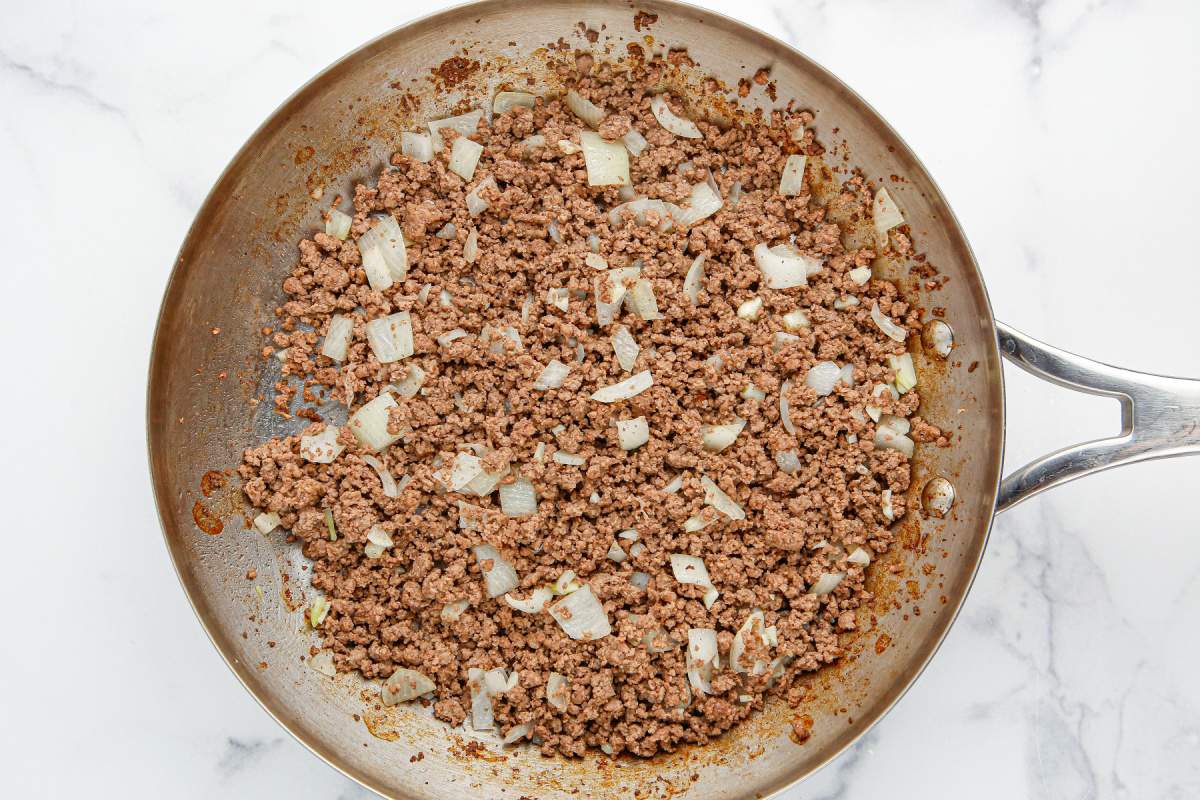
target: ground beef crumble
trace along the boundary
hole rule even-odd
[[[611,141],[636,128],[650,145],[629,163],[637,195],[686,205],[691,187],[711,173],[726,203],[700,224],[660,231],[626,215],[614,225],[606,212],[623,200],[617,187],[589,187],[582,155],[557,146],[586,130],[559,98],[539,98],[535,108],[515,107],[469,135],[485,149],[470,183],[446,168],[455,133],[428,164],[397,154],[374,186],[356,187],[351,234],[345,242],[321,232],[301,242],[271,345],[285,350],[275,406],[284,414],[300,399],[337,398],[356,410],[417,365],[426,373],[422,389],[391,412],[388,429],[412,431],[378,456],[392,475],[410,480],[396,498],[388,498],[358,439],[344,428],[337,439],[346,449],[330,464],[309,463],[300,455],[299,436],[272,440],[246,451],[240,473],[252,504],[278,515],[312,561],[313,584],[332,604],[319,630],[338,670],[386,680],[399,666],[419,670],[436,682],[435,715],[455,726],[469,717],[468,669],[511,668],[518,684],[493,700],[498,732],[526,722],[543,752],[579,755],[589,748],[647,756],[718,735],[760,708],[768,691],[796,698],[795,678],[839,658],[839,632],[863,628],[864,568],[846,558],[859,547],[876,557],[893,544],[882,493],[890,489],[892,517],[902,517],[911,468],[904,454],[872,445],[877,424],[865,407],[907,417],[917,411],[917,395],[872,397],[872,387],[895,380],[887,357],[906,351],[871,322],[872,303],[911,332],[919,330],[919,312],[887,281],[853,282],[848,271],[873,262],[872,249],[846,248],[833,211],[868,217],[873,193],[861,177],[852,177],[822,205],[810,194],[779,196],[780,171],[789,153],[821,153],[811,131],[797,141],[790,133],[812,116],[776,113],[725,129],[698,120],[703,139],[680,139],[660,126],[649,109],[664,65],[653,61],[626,70],[599,63],[569,77],[576,89],[608,112],[598,132]],[[521,598],[572,569],[603,603],[613,633],[593,641],[572,641],[548,613],[526,614],[487,594],[472,546],[493,544],[517,570]],[[442,485],[447,464],[466,446],[484,454],[487,468],[530,479],[537,490],[538,514],[514,519],[500,513],[498,496],[466,497]],[[602,330],[594,313],[592,250],[614,268],[640,262],[663,318],[647,322],[627,309]],[[407,239],[408,276],[382,293],[369,287],[355,242],[381,213],[393,215]],[[790,241],[824,264],[805,287],[768,290],[750,253],[755,243]],[[615,360],[610,337],[617,324],[626,325],[641,347],[633,372],[652,371],[653,387],[627,401],[604,405],[589,398],[596,389],[629,377]],[[415,354],[387,365],[377,361],[365,337],[365,322],[403,309],[412,312]],[[689,627],[715,629],[722,659],[709,695],[690,690],[684,658]],[[755,675],[729,669],[729,648],[752,609],[761,609],[778,645],[751,640],[742,664],[758,659],[780,668]],[[705,509],[702,474],[716,482],[747,514],[740,522],[706,510],[713,524],[685,533],[684,522]],[[708,609],[703,587],[677,583],[668,562],[674,552],[700,556],[720,596]],[[854,381],[821,398],[803,380],[810,367],[827,360],[854,366]],[[352,343],[340,364],[318,354],[334,313],[353,319]],[[716,454],[702,448],[699,429],[741,418],[748,422],[732,446]],[[618,448],[615,422],[641,416],[649,423],[650,441],[629,453]],[[561,388],[537,392],[533,382],[552,358],[572,366]],[[482,216],[468,216],[465,195],[489,176],[497,182]],[[699,301],[693,306],[682,289],[688,266],[702,253],[706,258]],[[547,703],[546,684],[551,671],[569,678],[565,711]],[[373,559],[363,552],[373,526],[388,532],[395,544]],[[778,343],[784,313],[804,310],[810,324]],[[945,445],[941,430],[914,416],[912,438]],[[757,321],[739,318],[735,310],[756,295],[764,303]],[[824,573],[845,573],[829,594],[808,593]],[[780,424],[780,390],[787,391],[794,436]],[[520,347],[484,335],[510,326],[520,334]],[[481,508],[468,528],[459,527],[460,501]],[[569,290],[566,312],[546,301],[551,288]],[[463,249],[472,230],[477,231],[479,259],[469,264]],[[785,473],[775,456],[795,450],[800,469]],[[442,608],[463,599],[467,610],[449,622]],[[557,451],[584,457],[583,467],[557,463]],[[630,556],[618,564],[606,556],[615,540]],[[467,334],[443,347],[436,338],[455,328]],[[760,401],[743,393],[750,383],[766,396]],[[338,537],[330,538],[325,512],[331,511]],[[630,580],[637,572],[650,576],[643,589]],[[537,132],[545,145],[519,143]],[[617,533],[633,528],[637,546]],[[663,491],[682,475],[678,492]]]

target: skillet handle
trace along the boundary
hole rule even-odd
[[[998,338],[1001,354],[1020,368],[1052,383],[1078,391],[1115,398],[1121,402],[1122,430],[1118,436],[1089,442],[1065,448],[1032,461],[1002,480],[996,510],[1003,511],[1044,490],[1086,475],[1126,464],[1155,459],[1200,453],[1200,380],[1155,375],[1115,367],[1078,356],[1035,340],[997,321]]]

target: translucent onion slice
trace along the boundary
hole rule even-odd
[[[561,451],[557,451],[552,455],[552,459],[557,463],[567,466],[582,466],[586,463],[586,459],[582,456]]]
[[[619,445],[622,450],[631,451],[647,443],[649,438],[649,431],[647,419],[643,416],[627,420],[619,420],[615,422],[617,431]]]
[[[800,309],[796,309],[781,316],[786,330],[793,332],[810,327],[810,322],[806,313]]]
[[[398,668],[385,682],[381,690],[381,698],[384,704],[389,706],[409,701],[430,693],[436,690],[436,684],[429,678],[420,672],[405,668]]]
[[[571,111],[591,128],[597,129],[606,116],[605,111],[581,95],[572,88],[566,95],[566,102]]]
[[[453,342],[469,335],[466,331],[461,328],[456,328],[436,337],[435,341],[442,347],[447,347]]]
[[[478,233],[476,229],[472,228],[468,235],[463,248],[463,257],[469,263],[473,264],[477,259],[479,254],[478,237]]]
[[[904,217],[885,187],[881,187],[876,193],[873,201],[872,212],[877,244],[882,248],[886,248],[888,243],[888,233],[891,229],[904,222]]]
[[[538,134],[534,134],[523,139],[517,144],[520,146],[527,149],[531,149],[537,147],[543,147],[547,144],[544,135]]]
[[[372,320],[366,323],[365,330],[367,340],[373,354],[380,363],[390,363],[412,356],[414,351],[413,334],[410,312],[400,311],[382,318]]]
[[[689,268],[685,277],[683,285],[684,291],[693,306],[698,305],[699,293],[704,277],[704,273],[703,268],[706,255],[702,254],[695,258]]]
[[[465,137],[458,137],[452,144],[450,157],[447,168],[467,181],[471,180],[484,149],[482,145]]]
[[[889,414],[882,414],[879,424],[890,428],[900,434],[908,434],[911,429],[910,423],[906,418]]]
[[[466,196],[466,204],[468,212],[471,217],[477,217],[490,207],[490,202],[482,196],[485,190],[497,188],[494,178],[490,175],[477,184]]]
[[[639,279],[625,295],[625,302],[633,312],[645,321],[651,321],[663,318],[658,309],[657,300],[654,293],[653,286],[648,279]]]
[[[651,100],[651,109],[656,119],[663,128],[676,135],[685,138],[702,138],[702,133],[695,123],[689,119],[677,116],[671,109],[664,95],[656,95]]]
[[[347,238],[352,224],[352,218],[343,212],[335,208],[329,210],[325,222],[325,233],[330,236],[343,241]]]
[[[772,352],[779,352],[791,344],[799,341],[801,337],[785,332],[774,332],[772,339]]]
[[[590,586],[585,584],[578,590],[567,595],[549,608],[549,612],[568,636],[575,640],[593,641],[611,634],[611,625],[603,606],[595,595]]]
[[[605,403],[612,403],[633,398],[653,385],[653,378],[650,370],[644,370],[618,383],[600,388],[591,395],[591,399]]]
[[[764,302],[761,297],[756,296],[740,304],[736,311],[736,315],[740,318],[749,321],[756,321],[760,317]]]
[[[471,720],[472,728],[477,731],[494,729],[494,713],[490,695],[484,683],[486,674],[484,670],[477,668],[468,668],[468,686],[471,698]]]
[[[367,273],[368,281],[372,288],[381,291],[389,287],[395,281],[403,281],[406,277],[408,264],[405,243],[401,229],[395,218],[388,214],[379,217],[375,225],[367,230],[356,242],[363,260],[364,269]],[[385,281],[380,269],[381,265],[386,269],[387,275]]]
[[[776,453],[775,458],[778,465],[782,471],[789,474],[793,474],[799,471],[802,466],[796,450],[787,450]]]
[[[565,712],[569,704],[569,680],[566,676],[556,672],[551,672],[548,678],[546,686],[546,700],[550,706],[561,712]]]
[[[746,425],[746,420],[736,418],[734,422],[720,425],[702,425],[699,431],[704,449],[713,452],[720,452],[732,445]]]
[[[756,402],[760,402],[766,398],[766,393],[757,387],[753,383],[749,383],[741,392],[741,397],[744,399]]]
[[[425,134],[409,132],[402,132],[401,137],[401,150],[402,154],[422,163],[427,163],[433,160],[434,154],[432,139],[429,135]]]
[[[713,694],[712,678],[715,671],[719,666],[719,657],[716,630],[704,628],[688,628],[688,645],[686,653],[685,663],[688,680],[693,689],[704,694]]]
[[[712,586],[712,581],[703,559],[688,554],[674,553],[669,556],[673,575],[677,581],[684,584],[697,585],[707,587]]]
[[[390,498],[396,498],[399,494],[399,488],[394,478],[386,468],[383,462],[375,456],[367,454],[362,456],[363,461],[373,468],[379,477],[381,482],[384,495]]]
[[[830,394],[837,382],[840,375],[840,367],[833,361],[822,361],[810,368],[806,373],[805,384],[814,390],[818,396],[826,396]]]
[[[859,305],[859,301],[857,297],[851,295],[837,298],[834,302],[833,306],[835,310],[843,311],[856,306]]]
[[[281,525],[281,520],[278,514],[274,512],[265,512],[257,515],[253,521],[253,525],[260,533],[265,535],[270,533]]]
[[[484,472],[482,459],[470,453],[460,452],[454,457],[446,482],[447,487],[450,491],[463,492],[475,478]]]
[[[880,330],[890,338],[898,342],[904,342],[908,335],[907,329],[897,324],[881,311],[878,302],[874,302],[870,311],[870,316]]]
[[[301,437],[300,444],[300,454],[303,459],[312,463],[319,463],[326,464],[330,463],[344,450],[344,446],[336,442],[340,428],[334,426],[326,425],[324,429],[315,435],[306,435]]]
[[[785,196],[795,196],[801,194],[803,190],[803,181],[806,162],[806,155],[788,155],[782,172],[779,187],[779,194]]]
[[[536,491],[531,481],[527,478],[522,476],[511,483],[500,486],[499,497],[502,510],[506,516],[517,518],[532,516],[537,513],[537,498]]]
[[[328,650],[323,650],[315,656],[310,657],[308,664],[315,671],[329,677],[334,677],[336,673],[332,651]]]
[[[682,472],[673,478],[663,487],[661,491],[667,494],[675,494],[681,489],[684,478]]]
[[[783,289],[806,285],[810,267],[817,263],[815,259],[793,252],[782,252],[769,247],[763,242],[753,248],[752,254],[756,265],[764,277],[767,288]]]
[[[899,393],[891,384],[876,384],[873,388],[871,393],[873,398],[880,398],[889,393],[894,401],[899,398]],[[874,422],[879,422],[882,413],[880,408],[870,403],[865,405],[865,412]],[[895,363],[893,367],[895,370]]]
[[[863,547],[857,547],[847,558],[847,562],[861,566],[866,566],[870,564],[871,558],[870,554]]]
[[[845,573],[840,572],[832,573],[827,572],[822,574],[816,583],[808,590],[808,594],[817,595],[827,595],[835,590],[845,577]]]
[[[579,146],[567,139],[560,139],[557,144],[560,150],[565,154],[570,155],[578,153],[582,150]]]
[[[685,212],[673,204],[660,200],[641,197],[628,200],[610,209],[608,214],[610,225],[616,227],[621,226],[622,212],[628,210],[633,216],[634,221],[640,225],[649,225],[652,221],[657,220],[657,230],[664,232],[668,231],[673,227],[677,217],[683,217]]]
[[[607,558],[617,563],[622,563],[627,559],[628,555],[622,547],[615,541],[611,543],[606,555]]]
[[[640,572],[634,572],[630,577],[630,583],[636,588],[645,590],[648,585],[651,577],[648,573]]]
[[[679,642],[675,641],[662,626],[658,626],[644,634],[642,638],[642,643],[646,650],[651,654],[658,654],[673,651],[679,647]]]
[[[724,204],[715,182],[710,175],[707,181],[693,185],[690,195],[688,205],[679,219],[681,225],[688,226],[696,224],[719,211]]]
[[[794,424],[790,417],[790,404],[787,395],[791,387],[791,381],[790,379],[783,382],[780,388],[779,408],[782,425],[787,433],[795,436],[796,432]]]
[[[621,140],[625,147],[629,150],[630,154],[636,157],[641,155],[648,146],[648,142],[642,134],[635,129],[631,129],[622,138]]]
[[[536,99],[534,95],[526,92],[508,91],[501,91],[494,96],[493,105],[493,113],[498,114],[503,114],[516,107],[521,107],[534,108],[536,104]]]
[[[522,739],[527,738],[532,732],[533,728],[532,723],[524,722],[513,726],[502,738],[502,746],[508,746],[516,743]]]
[[[519,579],[511,563],[504,559],[497,549],[488,543],[473,547],[472,549],[485,581],[485,589],[489,597],[495,598],[510,592],[519,585]]]
[[[330,319],[326,334],[322,343],[321,354],[335,361],[344,361],[346,356],[353,329],[353,319],[336,313]]]
[[[540,391],[560,388],[572,369],[555,358],[544,368],[535,381],[533,388]]]
[[[589,131],[584,131],[579,134],[588,178],[588,184],[592,186],[616,186],[629,185],[631,181],[629,171],[629,152],[620,142],[607,142],[599,134]]]
[[[704,502],[731,519],[742,520],[746,518],[745,510],[731,498],[714,482],[706,476],[701,476],[700,481],[704,491]]]
[[[395,383],[388,384],[387,389],[402,397],[409,398],[417,395],[426,377],[425,371],[418,364],[411,364],[408,368],[404,378]]]
[[[887,426],[880,425],[875,429],[874,444],[877,448],[897,450],[910,459],[914,451],[914,441],[906,435],[902,434]]]
[[[895,515],[893,503],[893,494],[891,489],[886,489],[881,492],[881,512],[885,518],[890,521],[895,519]]]
[[[448,128],[455,130],[464,138],[477,132],[479,124],[483,117],[483,112],[480,108],[463,114],[428,122],[432,145],[435,151],[440,151],[444,143],[441,134],[441,130]]]
[[[564,287],[555,287],[547,290],[546,299],[546,304],[553,306],[565,312],[569,309],[569,290]]]
[[[636,282],[640,275],[640,267],[627,267],[610,270],[603,274],[595,277],[593,282],[597,321],[600,326],[611,324],[619,311],[628,289],[628,284]]]
[[[533,589],[528,598],[523,600],[515,597],[511,594],[505,593],[504,598],[506,603],[513,609],[524,613],[535,614],[544,610],[545,606],[554,596],[550,589],[543,587]]]
[[[557,596],[566,595],[579,590],[584,585],[576,580],[576,573],[572,570],[566,570],[561,575],[550,587],[551,591]]]
[[[327,617],[331,607],[331,605],[327,598],[322,595],[317,595],[314,599],[310,607],[308,615],[309,623],[314,629],[319,627]]]
[[[439,616],[441,620],[446,623],[451,623],[458,620],[470,605],[469,600],[463,599],[444,604],[440,612]]]
[[[848,272],[848,276],[852,282],[860,286],[868,283],[872,276],[872,271],[870,267],[864,266],[853,269]]]
[[[770,642],[765,633],[765,620],[762,610],[754,609],[749,614],[746,620],[736,633],[730,647],[729,656],[730,667],[737,673],[749,673],[753,675],[760,675],[766,671],[767,663],[757,660],[748,666],[744,661],[743,657],[751,636],[758,636],[763,645],[769,646]]]
[[[618,325],[614,330],[611,340],[617,362],[624,371],[631,372],[635,365],[640,351],[640,347],[626,326]]]
[[[851,364],[846,364],[839,369],[838,381],[844,383],[850,387],[854,387],[854,366]]]
[[[591,252],[585,254],[584,263],[588,266],[598,270],[608,270],[608,264],[607,259],[597,253]]]
[[[899,394],[904,394],[917,386],[917,377],[911,355],[906,353],[899,356],[888,355],[889,364],[895,372],[895,386]]]

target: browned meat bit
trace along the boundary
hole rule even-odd
[[[349,399],[355,412],[389,391],[395,404],[377,424],[399,440],[371,453],[346,426],[326,446],[339,451],[328,464],[305,459],[298,435],[248,449],[239,473],[253,505],[274,514],[311,561],[314,587],[330,605],[319,630],[337,668],[384,680],[401,667],[420,671],[436,683],[435,716],[456,726],[472,718],[472,694],[488,682],[469,670],[513,670],[512,687],[490,695],[497,732],[525,725],[546,754],[580,755],[590,748],[648,756],[716,736],[749,716],[769,692],[803,703],[798,677],[841,657],[841,633],[866,628],[864,563],[889,549],[912,474],[905,454],[874,444],[897,438],[920,401],[915,393],[891,395],[904,345],[886,337],[870,316],[875,304],[898,325],[917,331],[921,313],[890,284],[862,273],[875,253],[833,221],[869,218],[873,193],[860,176],[822,193],[779,196],[780,175],[797,126],[812,123],[812,114],[773,114],[723,130],[699,120],[700,139],[675,136],[653,117],[649,99],[665,65],[637,60],[620,69],[587,58],[561,74],[606,114],[598,133],[611,142],[636,128],[649,145],[628,163],[635,195],[688,209],[694,187],[713,180],[724,206],[691,225],[665,204],[609,216],[623,198],[618,187],[589,187],[584,157],[559,141],[578,142],[585,127],[558,97],[502,113],[470,135],[484,150],[470,182],[447,169],[454,132],[428,164],[397,155],[375,184],[356,187],[349,241],[317,234],[301,243],[270,344],[287,351],[275,406],[288,412],[297,396]],[[407,274],[386,288],[373,288],[355,241],[382,215],[390,215],[406,238]],[[800,286],[769,288],[752,252],[758,244],[789,245],[818,265]],[[412,355],[382,362],[365,326],[401,311],[410,314]],[[350,321],[345,353],[337,362],[320,353],[335,314]],[[652,385],[605,403],[592,394],[647,371]],[[940,429],[914,416],[909,433],[916,442],[946,442]],[[509,568],[509,601],[487,591]],[[596,296],[612,304],[613,321],[599,325]],[[813,162],[822,150],[809,129],[802,145]],[[468,495],[458,479],[499,483]],[[537,505],[510,517],[529,486]],[[683,279],[701,255],[704,270],[694,286]],[[721,669],[705,670],[705,648],[720,654]],[[468,195],[489,203],[476,217],[467,211]],[[807,739],[812,720],[800,716],[795,735]],[[570,369],[548,381],[552,361]],[[316,437],[328,429],[318,422],[303,433]],[[598,284],[607,269],[628,269]]]

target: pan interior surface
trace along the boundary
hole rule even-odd
[[[973,257],[943,197],[915,156],[873,110],[830,74],[781,43],[714,13],[662,1],[639,4],[499,0],[451,10],[394,31],[352,53],[300,90],[259,129],[235,158],[204,204],[179,255],[163,304],[151,364],[148,409],[150,456],[157,501],[172,558],[200,620],[237,675],[269,712],[313,751],[350,776],[384,795],[403,798],[752,797],[771,795],[820,767],[857,738],[899,698],[936,649],[969,587],[991,523],[1003,441],[1002,387],[991,312]],[[282,419],[261,398],[278,377],[278,365],[258,356],[302,236],[321,227],[321,213],[336,195],[351,197],[354,183],[370,181],[398,146],[401,132],[469,105],[479,107],[499,86],[553,94],[561,86],[547,60],[573,61],[577,48],[611,60],[685,48],[697,67],[732,90],[765,67],[771,84],[755,85],[743,106],[810,108],[829,166],[855,165],[876,186],[885,182],[909,223],[917,249],[949,281],[933,286],[907,269],[880,263],[928,309],[943,308],[957,345],[945,363],[911,345],[921,378],[922,414],[952,435],[953,448],[919,447],[910,507],[929,478],[942,475],[953,482],[958,500],[945,520],[910,515],[897,528],[898,545],[874,570],[876,625],[849,638],[844,661],[811,677],[808,698],[795,710],[780,701],[713,744],[646,761],[597,755],[576,761],[542,758],[533,747],[500,749],[495,739],[448,728],[419,708],[377,708],[377,691],[353,675],[328,680],[302,661],[316,640],[304,624],[305,576],[297,546],[244,529],[247,509],[235,480],[224,486],[204,475],[236,466],[247,446],[301,430],[308,421]],[[812,720],[808,740],[800,742],[791,725],[802,714]],[[683,84],[700,78],[684,69],[676,77]]]

